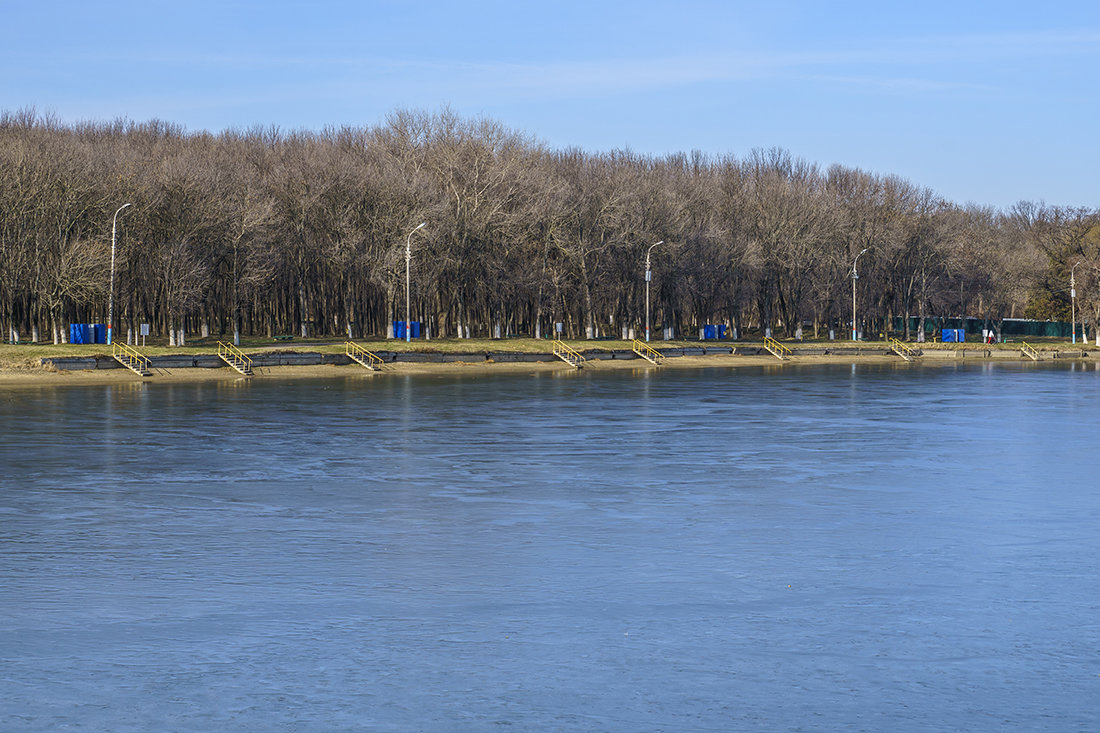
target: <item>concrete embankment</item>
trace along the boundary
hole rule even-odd
[[[551,353],[534,353],[501,351],[462,353],[377,351],[377,355],[387,364],[445,364],[449,363],[482,364],[557,362],[557,358]],[[344,353],[333,353],[282,351],[260,351],[249,355],[254,368],[284,367],[291,366],[349,365],[353,363]],[[929,361],[962,360],[1027,361],[1026,357],[1019,351],[1007,349],[970,348],[926,348],[921,351],[921,359]],[[892,351],[884,345],[860,346],[792,346],[793,357],[826,358],[831,361],[869,357],[894,357]],[[661,348],[664,357],[750,356],[768,357],[768,353],[762,346],[750,345],[724,346],[720,344],[695,347]],[[226,367],[225,362],[215,354],[174,354],[148,357],[152,369],[217,369]],[[48,357],[40,359],[42,366],[60,371],[124,369],[119,362],[107,355],[79,357]],[[640,361],[640,357],[632,351],[593,349],[581,352],[589,361]],[[1042,359],[1088,359],[1100,356],[1100,352],[1076,349],[1042,351]]]

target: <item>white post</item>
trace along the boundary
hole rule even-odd
[[[407,342],[411,341],[410,301],[410,275],[411,253],[411,235],[424,226],[427,222],[423,222],[410,231],[407,238],[406,255],[406,284],[405,333]]]
[[[113,217],[110,270],[109,301],[106,340],[107,344],[112,344],[113,312],[113,299],[116,247],[117,221],[118,214],[124,209],[132,205],[131,203],[127,203],[117,209]]]
[[[852,338],[853,342],[858,341],[857,313],[856,310],[856,282],[858,275],[856,267],[859,257],[866,252],[868,248],[864,248],[856,257],[853,263],[852,276]]]
[[[662,239],[649,247],[646,254],[645,269],[645,319],[646,317],[645,330],[646,342],[650,342],[650,300],[649,296],[651,276],[650,258],[653,248],[663,243]]]
[[[1072,337],[1071,342],[1076,345],[1076,327],[1075,304],[1075,282],[1074,271],[1081,262],[1080,259],[1071,269],[1071,329]]]

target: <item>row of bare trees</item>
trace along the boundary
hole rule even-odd
[[[411,313],[436,337],[547,335],[559,321],[569,337],[623,336],[644,326],[643,254],[654,242],[653,324],[690,337],[703,323],[728,323],[740,334],[753,328],[791,335],[850,327],[852,263],[859,252],[858,325],[881,331],[895,316],[978,316],[994,323],[1008,316],[1068,319],[1070,270],[1074,275],[1080,320],[1100,321],[1100,211],[1019,204],[1008,212],[953,204],[905,180],[836,165],[823,170],[782,150],[757,150],[745,158],[551,150],[492,121],[439,113],[396,112],[378,127],[285,133],[272,129],[191,134],[164,122],[68,125],[29,110],[0,115],[0,324],[12,339],[64,341],[67,323],[106,320],[113,213],[124,203],[134,204],[119,216],[114,301],[120,335],[146,321],[175,342],[179,334],[383,336],[404,316],[405,251],[409,233],[420,221],[428,224],[411,238]]]

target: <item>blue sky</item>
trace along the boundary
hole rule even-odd
[[[1006,207],[1024,199],[1063,205],[1100,207],[1100,3],[1092,2],[691,2],[280,2],[28,2],[0,0],[0,109],[35,107],[67,121],[156,118],[179,123],[191,130],[275,125],[284,129],[377,124],[394,108],[436,110],[447,104],[461,115],[490,117],[556,148],[575,146],[590,150],[625,148],[652,154],[692,150],[743,155],[755,147],[781,146],[808,160],[900,175],[956,201]]]

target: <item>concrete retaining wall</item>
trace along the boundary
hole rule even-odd
[[[375,353],[386,363],[404,362],[409,363],[482,363],[486,362],[507,363],[553,362],[558,360],[552,353],[497,352],[464,353],[429,353],[381,351]],[[318,352],[261,352],[252,356],[254,367],[305,366],[325,364],[347,365],[353,363],[344,353],[322,354]],[[937,348],[922,350],[922,358],[927,361],[948,360],[1027,360],[1020,351],[1000,349],[948,349]],[[194,368],[229,368],[216,354],[179,355],[150,356],[150,365],[155,369]],[[659,350],[666,357],[720,355],[768,355],[767,351],[758,345],[663,348]],[[47,357],[42,359],[40,364],[61,370],[119,369],[123,366],[108,355],[85,357]],[[791,348],[795,356],[835,355],[840,356],[882,356],[894,353],[885,347],[829,347],[808,346]],[[633,360],[641,358],[631,350],[588,350],[581,353],[589,360]],[[1100,357],[1100,353],[1077,349],[1041,352],[1043,359],[1075,359]]]

